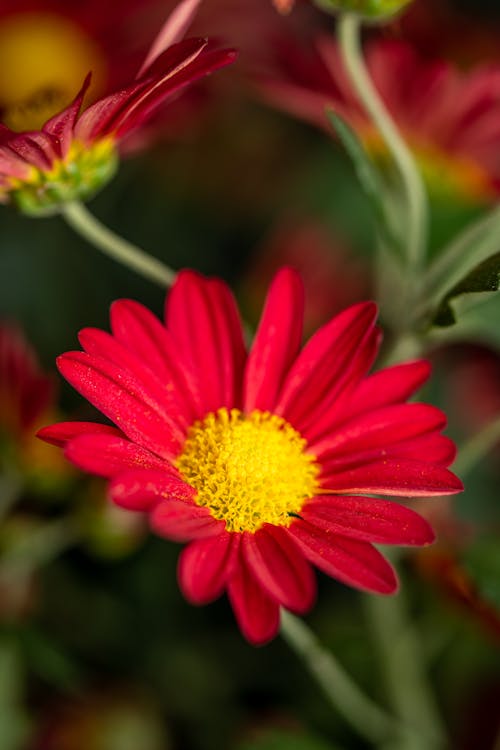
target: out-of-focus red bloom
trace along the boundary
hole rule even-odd
[[[0,119],[16,131],[36,129],[58,111],[69,105],[89,70],[93,71],[92,85],[88,97],[92,99],[131,80],[144,54],[144,48],[158,27],[149,25],[148,16],[159,0],[110,0],[104,4],[96,0],[81,2],[69,2],[65,0],[2,0],[0,7]]]
[[[90,82],[89,75],[71,105],[47,121],[40,131],[17,133],[5,126],[0,126],[0,201],[14,203],[27,213],[41,215],[56,212],[64,201],[89,198],[114,174],[117,161],[117,148],[126,137],[141,127],[159,106],[190,83],[233,61],[236,54],[231,50],[213,50],[205,39],[195,38],[179,41],[189,23],[199,0],[184,0],[171,15],[152,46],[134,81],[123,88],[99,100],[80,112],[84,96]]]
[[[373,544],[425,545],[433,541],[433,530],[417,513],[397,503],[363,495],[416,496],[452,494],[462,490],[461,482],[445,468],[454,459],[454,444],[440,433],[446,421],[442,412],[432,406],[404,402],[428,377],[429,367],[423,360],[395,366],[367,376],[382,337],[375,326],[376,306],[369,302],[350,307],[321,328],[301,350],[303,291],[298,274],[284,268],[273,281],[251,351],[246,353],[239,316],[228,286],[187,271],[180,273],[167,299],[165,327],[144,307],[127,299],[114,303],[111,313],[112,335],[96,329],[84,329],[79,336],[85,351],[68,353],[58,359],[60,371],[76,389],[116,424],[64,423],[42,429],[39,437],[64,447],[66,456],[83,470],[110,478],[110,497],[121,506],[150,514],[152,528],[163,537],[189,543],[182,553],[179,568],[180,585],[188,600],[199,605],[212,601],[226,590],[243,634],[253,643],[263,643],[278,633],[280,606],[300,614],[309,610],[316,595],[312,564],[343,582],[366,591],[389,594],[398,588],[395,572]]]
[[[8,436],[15,440],[22,440],[35,428],[41,417],[46,415],[53,402],[53,382],[41,369],[32,349],[17,326],[5,322],[0,324],[0,431],[3,436]]]
[[[42,371],[32,348],[16,325],[4,322],[0,326],[0,446],[1,450],[0,473],[21,472],[25,477],[41,481],[45,485],[50,485],[53,480],[64,477],[67,473],[67,466],[53,457],[46,449],[40,450],[40,441],[35,439],[35,433],[42,423],[55,416],[54,393],[54,381]]]
[[[362,259],[353,257],[342,239],[334,236],[320,221],[309,219],[283,220],[265,240],[252,258],[250,267],[240,288],[248,312],[252,320],[256,319],[270,281],[281,266],[290,266],[296,269],[302,277],[308,302],[305,312],[304,328],[307,336],[331,317],[349,305],[368,297],[368,270]]]
[[[387,107],[419,161],[421,168],[431,187],[437,191],[448,192],[481,201],[491,200],[499,193],[500,181],[500,68],[495,66],[482,67],[464,73],[442,60],[425,58],[406,42],[377,39],[366,45],[366,58],[369,71]],[[347,77],[335,42],[329,37],[318,38],[314,51],[299,51],[298,47],[287,43],[281,49],[283,58],[278,64],[278,72],[264,76],[260,86],[269,101],[300,117],[330,130],[324,107],[332,108],[355,128],[369,152],[375,157],[385,159],[385,146],[360,105]]]

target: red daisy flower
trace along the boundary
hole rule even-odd
[[[380,95],[418,160],[425,177],[434,189],[480,200],[491,200],[497,196],[500,184],[500,159],[498,145],[500,137],[500,68],[496,66],[481,67],[464,73],[443,60],[426,58],[405,42],[378,38],[366,46],[366,60],[368,68]],[[274,72],[265,75],[261,81],[261,89],[271,103],[332,132],[325,111],[327,106],[335,110],[355,128],[370,153],[379,158],[385,158],[386,148],[364,111],[348,79],[335,41],[328,37],[317,39],[315,52],[304,52],[289,42],[275,46],[279,53]]]
[[[110,478],[110,496],[120,506],[149,513],[153,531],[173,541],[190,542],[179,558],[179,581],[186,598],[197,605],[212,601],[226,590],[243,634],[253,643],[264,643],[278,632],[280,606],[300,614],[312,607],[316,588],[311,563],[344,583],[368,591],[389,594],[398,588],[395,573],[373,543],[423,545],[433,541],[433,530],[418,514],[399,504],[365,495],[427,496],[457,493],[463,485],[447,468],[456,453],[452,441],[440,434],[446,419],[440,410],[421,403],[403,403],[430,374],[426,361],[398,365],[368,376],[380,341],[374,302],[351,306],[320,329],[301,350],[303,294],[299,276],[285,268],[274,279],[253,345],[247,356],[235,302],[225,283],[182,271],[168,296],[165,327],[144,307],[126,299],[114,303],[111,312],[112,335],[97,329],[83,329],[79,339],[85,351],[65,353],[58,359],[59,370],[76,389],[116,424],[64,423],[42,429],[39,437],[65,448],[66,457],[86,471]]]
[[[83,99],[90,82],[90,75],[86,78],[80,91],[70,105],[46,122],[40,131],[16,133],[4,125],[0,125],[0,202],[13,202],[26,212],[36,216],[57,212],[61,204],[69,200],[90,198],[115,172],[117,161],[117,148],[127,136],[141,127],[159,106],[190,83],[233,61],[235,57],[234,50],[212,50],[206,39],[194,38],[179,41],[191,20],[199,0],[184,0],[171,15],[152,46],[143,65],[132,83],[97,101],[80,113]]]

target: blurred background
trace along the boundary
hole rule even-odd
[[[257,651],[241,638],[225,598],[203,609],[185,603],[176,584],[177,545],[152,537],[140,519],[107,506],[104,484],[65,465],[57,450],[35,442],[34,429],[55,419],[93,419],[97,415],[56,375],[55,356],[77,347],[77,331],[84,326],[108,327],[109,306],[116,298],[136,298],[161,315],[165,292],[109,260],[79,238],[58,218],[28,219],[7,206],[0,208],[0,321],[9,333],[0,335],[0,371],[12,348],[28,383],[41,397],[22,419],[15,415],[20,391],[4,366],[0,388],[0,746],[1,750],[344,750],[368,747],[343,723],[281,639]],[[292,43],[308,46],[318,33],[330,33],[333,21],[303,0],[288,17],[278,15],[268,0],[205,0],[192,31],[241,50],[237,64],[208,78],[156,115],[147,131],[128,145],[117,177],[90,203],[90,210],[110,227],[175,268],[188,266],[229,280],[252,327],[256,323],[269,280],[277,267],[289,262],[303,273],[308,301],[308,333],[346,305],[375,294],[372,278],[374,232],[373,215],[341,146],[326,132],[273,106],[261,88],[262,75],[277,76],[277,53]],[[452,502],[435,498],[427,507],[441,537],[432,549],[403,558],[402,577],[410,609],[422,632],[423,652],[455,750],[498,750],[500,746],[500,505],[498,493],[499,447],[467,475],[466,491]],[[0,107],[3,121],[15,130],[35,128],[72,98],[89,68],[94,71],[92,99],[130,80],[173,2],[123,0],[99,3],[94,0],[0,0]],[[487,308],[474,334],[431,351],[435,377],[423,396],[446,410],[450,419],[449,433],[460,445],[500,411],[498,307]],[[462,72],[500,65],[500,8],[496,0],[416,0],[408,13],[390,26],[368,32],[366,37],[408,41],[426,58],[442,57]],[[362,596],[320,575],[319,602],[307,621],[368,692],[384,703],[376,650],[366,633]],[[444,188],[432,183],[432,252],[491,206],[498,196]]]

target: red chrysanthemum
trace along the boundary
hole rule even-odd
[[[46,122],[40,131],[17,133],[0,124],[0,202],[13,202],[29,214],[40,215],[56,212],[65,201],[91,197],[115,172],[117,157],[117,148],[126,137],[141,127],[159,106],[192,82],[234,61],[235,51],[213,49],[204,38],[193,38],[179,41],[191,20],[200,0],[183,0],[172,14],[152,46],[134,81],[122,88],[95,102],[80,113],[83,100],[90,81],[90,75],[86,78],[80,91],[71,104]]]
[[[226,284],[186,271],[180,273],[167,299],[165,326],[141,304],[124,299],[113,304],[111,312],[112,335],[97,329],[83,329],[79,339],[85,351],[64,354],[57,361],[62,375],[117,426],[66,422],[42,429],[40,437],[65,448],[66,456],[82,469],[109,478],[111,498],[122,507],[149,513],[153,530],[164,537],[189,544],[180,555],[179,581],[187,600],[200,605],[209,602],[226,590],[242,632],[252,643],[263,643],[278,631],[280,606],[300,614],[311,608],[316,590],[311,563],[344,583],[368,591],[389,594],[397,589],[395,572],[373,544],[427,545],[434,539],[431,527],[419,515],[398,503],[366,496],[371,494],[417,496],[450,494],[462,490],[461,482],[446,469],[456,454],[452,442],[440,434],[446,419],[440,410],[422,403],[403,403],[430,374],[426,361],[415,361],[368,375],[380,341],[375,304],[368,302],[351,306],[320,329],[301,350],[303,294],[299,276],[285,268],[274,279],[253,345],[247,356],[235,302]]]
[[[447,191],[477,200],[490,200],[496,198],[500,183],[500,161],[498,145],[500,137],[500,67],[491,65],[464,72],[442,60],[427,58],[405,42],[377,38],[366,45],[367,66],[377,88],[388,109],[417,158],[429,184],[437,190]],[[300,117],[331,130],[325,111],[326,106],[332,108],[355,128],[368,150],[375,156],[385,158],[385,147],[362,107],[349,81],[335,41],[328,37],[317,38],[315,50],[304,51],[289,40],[277,45],[273,72],[268,72],[261,80],[262,91],[270,102]]]

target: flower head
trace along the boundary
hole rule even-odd
[[[417,159],[426,180],[433,191],[481,202],[495,199],[500,183],[500,162],[498,144],[500,137],[500,68],[491,65],[463,73],[443,60],[426,58],[406,42],[378,38],[366,46],[366,62],[374,82],[387,107]],[[372,156],[383,162],[387,155],[386,147],[364,111],[347,77],[336,43],[326,36],[317,39],[316,50],[307,53],[288,41],[280,47],[273,72],[266,75],[260,83],[267,101],[332,132],[324,108],[330,107],[351,124]]]
[[[428,363],[419,360],[368,375],[380,342],[374,303],[354,304],[321,328],[301,350],[303,297],[299,276],[285,267],[273,280],[253,345],[247,355],[235,302],[225,283],[181,271],[167,299],[165,326],[140,304],[125,299],[114,303],[111,312],[112,334],[89,328],[79,334],[84,351],[63,354],[57,362],[64,377],[117,426],[67,422],[42,429],[39,437],[64,447],[66,456],[82,469],[108,478],[110,497],[123,507],[148,513],[153,530],[169,539],[188,543],[179,562],[179,581],[186,598],[197,605],[212,601],[226,590],[243,634],[253,643],[263,643],[278,631],[280,606],[301,614],[311,608],[316,592],[312,564],[346,584],[371,592],[390,594],[398,588],[394,571],[373,544],[425,545],[434,539],[429,524],[413,511],[396,502],[369,497],[374,494],[414,496],[450,494],[460,491],[461,482],[445,468],[454,458],[454,445],[439,432],[445,426],[445,415],[430,405],[404,402],[428,378]]]
[[[47,121],[40,130],[16,133],[5,125],[0,125],[0,202],[13,203],[30,215],[45,215],[57,212],[64,202],[79,199],[88,199],[113,176],[117,165],[119,147],[124,139],[143,125],[158,107],[190,83],[233,61],[235,56],[232,50],[215,50],[202,38],[181,39],[200,0],[184,0],[171,15],[152,46],[134,81],[94,103],[80,112],[85,95],[90,83],[90,73],[72,103]]]

